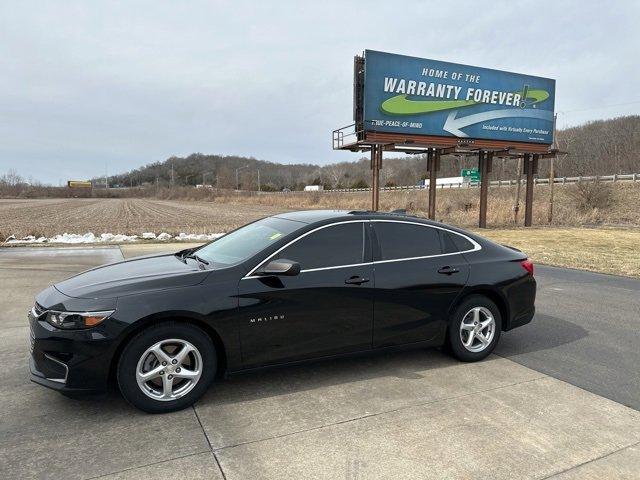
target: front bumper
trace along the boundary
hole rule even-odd
[[[66,393],[73,394],[85,393],[90,394],[107,391],[110,367],[116,343],[114,338],[106,336],[104,330],[97,329],[66,331],[55,328],[43,320],[39,320],[29,313],[31,357],[29,363],[31,381],[49,388]]]

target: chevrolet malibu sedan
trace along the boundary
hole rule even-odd
[[[161,413],[185,408],[201,397],[217,377],[267,366],[395,348],[443,346],[461,361],[479,361],[491,353],[503,332],[525,324],[533,318],[536,288],[532,263],[519,251],[456,228],[399,213],[316,211],[290,212],[258,220],[200,247],[171,254],[140,257],[91,269],[41,291],[29,315],[31,340],[31,380],[70,396],[102,392],[115,383],[127,401],[146,412]]]

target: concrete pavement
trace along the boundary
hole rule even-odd
[[[194,408],[167,415],[151,416],[132,409],[115,392],[104,399],[72,400],[28,382],[26,312],[39,290],[80,270],[126,256],[151,253],[158,249],[182,249],[184,245],[130,245],[119,248],[41,249],[0,249],[0,361],[6,367],[3,377],[6,387],[0,390],[0,473],[7,478],[214,478],[236,479],[259,478],[342,478],[351,480],[374,478],[555,478],[559,479],[640,478],[640,412],[610,399],[636,406],[638,383],[629,368],[639,357],[623,340],[640,320],[620,321],[629,315],[607,300],[628,305],[632,314],[637,285],[614,277],[581,279],[576,287],[572,272],[537,269],[541,288],[536,323],[503,336],[498,354],[478,364],[460,364],[437,350],[406,352],[288,367],[230,378],[215,385]],[[605,320],[595,321],[594,307]],[[565,294],[569,300],[564,310],[561,300]],[[568,383],[581,383],[582,389]]]

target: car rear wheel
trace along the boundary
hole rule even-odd
[[[448,344],[453,355],[460,360],[470,362],[484,359],[493,351],[499,339],[501,330],[501,318],[499,308],[488,298],[481,295],[472,295],[467,298],[458,306],[453,315],[448,332]]]
[[[177,323],[166,323],[155,327],[150,327],[137,334],[125,347],[118,363],[117,377],[120,390],[125,399],[135,407],[150,413],[161,413],[179,410],[191,405],[202,396],[213,381],[216,371],[216,354],[214,345],[205,332],[193,325]]]

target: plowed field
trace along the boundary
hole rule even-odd
[[[18,237],[29,235],[50,237],[57,234],[68,233],[91,233],[139,234],[146,232],[177,234],[181,232],[190,233],[222,233],[253,220],[287,210],[280,207],[260,205],[232,204],[217,204],[213,202],[174,201],[142,199],[90,199],[0,200],[0,241],[12,234]]]

